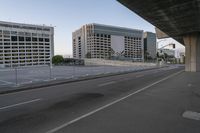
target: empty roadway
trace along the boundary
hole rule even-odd
[[[166,81],[174,76],[183,68],[170,67],[168,68],[164,68],[120,75],[90,80],[59,85],[48,87],[40,88],[33,90],[29,90],[21,92],[0,95],[0,132],[8,133],[12,132],[19,133],[31,133],[60,132],[70,132],[77,133],[82,132],[76,125],[73,126],[74,122],[76,123],[85,125],[87,127],[84,128],[80,125],[85,131],[84,132],[91,133],[101,132],[100,128],[99,131],[91,130],[95,125],[95,121],[92,123],[79,123],[79,118],[81,122],[83,119],[95,120],[93,119],[88,119],[100,111],[109,109],[118,105],[118,102],[134,97],[140,92],[142,96],[142,92],[152,88],[151,87]],[[125,112],[118,107],[118,111],[122,113],[127,113],[126,115],[131,117],[133,114],[127,110],[127,112]],[[105,122],[101,121],[101,125],[99,125],[102,129],[102,131],[106,131],[106,126],[104,130],[102,126],[103,126]],[[120,122],[115,120],[110,119],[109,124],[116,123]],[[112,116],[112,112],[107,114],[106,110],[102,115],[108,116]],[[66,123],[73,127],[71,129],[66,129]],[[119,128],[123,130],[123,126]],[[113,129],[113,133],[117,131]],[[99,129],[97,122],[96,125]],[[72,122],[72,125],[68,124]],[[109,129],[110,133],[112,131]],[[134,106],[134,104],[130,106]]]

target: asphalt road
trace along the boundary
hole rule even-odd
[[[157,128],[157,132],[167,133],[169,132],[173,132],[173,129],[166,129],[165,123],[159,123],[159,120],[162,119],[172,111],[169,106],[158,102],[161,99],[145,99],[143,98],[149,95],[153,95],[153,93],[143,94],[149,90],[153,91],[155,89],[167,98],[166,91],[161,92],[158,86],[170,80],[170,82],[175,81],[177,76],[183,68],[172,67],[164,68],[120,75],[78,82],[71,83],[49,87],[40,88],[32,90],[2,95],[0,95],[0,133],[55,133],[59,132],[68,133],[130,133],[137,133],[150,132],[155,133]],[[161,109],[165,110],[163,115],[151,106],[149,106],[154,104]],[[200,131],[195,126],[189,126],[196,131]],[[162,125],[161,127],[157,127],[158,123]],[[170,85],[170,83],[166,83],[164,86]],[[183,129],[176,131],[181,131],[188,131]],[[169,122],[171,121],[164,118]],[[177,125],[181,128],[180,124]],[[178,120],[174,121],[178,123]],[[197,127],[200,127],[199,123]]]

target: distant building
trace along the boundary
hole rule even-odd
[[[51,61],[51,59],[54,54],[54,29],[53,27],[45,26],[34,25],[17,23],[8,22],[4,22],[0,21],[0,67],[6,67],[27,66],[48,65],[49,65]]]
[[[157,50],[156,39],[156,34],[151,32],[145,32],[144,35],[144,52],[145,56],[148,56],[152,58],[153,59],[157,58],[156,57]]]
[[[124,59],[136,61],[143,61],[144,57],[143,52],[143,32],[142,30],[138,30],[119,27],[105,25],[97,24],[88,24],[83,26],[79,29],[72,33],[73,56],[75,58],[83,59],[81,58],[92,58],[113,59]]]

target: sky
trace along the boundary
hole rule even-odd
[[[146,31],[155,32],[155,27],[125,7],[115,0],[0,0],[0,21],[5,21],[21,23],[34,24],[54,26],[54,40],[55,54],[66,55],[70,55],[71,57],[72,51],[72,32],[78,29],[83,25],[91,23],[96,23],[117,26],[143,30]],[[164,43],[172,42],[177,43],[172,39],[168,39],[165,41],[160,41],[159,45],[165,45]],[[182,47],[179,43],[177,46],[178,49],[183,49],[183,45]]]

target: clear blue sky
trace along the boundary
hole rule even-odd
[[[7,21],[23,23],[52,25],[55,26],[55,54],[70,55],[72,52],[72,45],[71,40],[73,31],[81,27],[82,25],[90,23],[96,23],[112,25],[145,30],[143,31],[148,31],[155,32],[153,26],[143,19],[119,3],[115,0],[0,0],[0,21]]]

